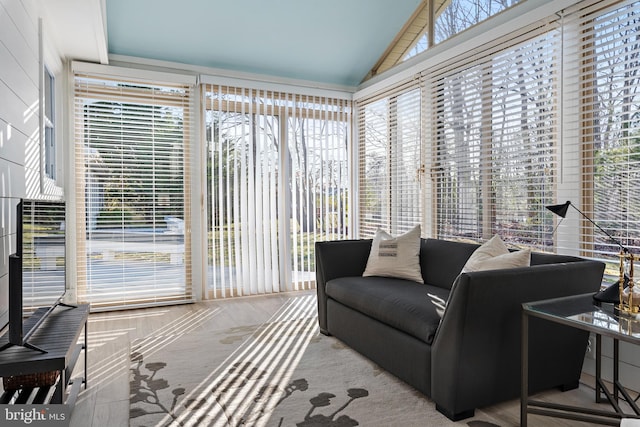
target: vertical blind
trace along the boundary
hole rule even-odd
[[[209,297],[221,297],[258,294],[309,288],[315,283],[315,264],[314,245],[316,241],[349,237],[349,176],[347,172],[350,143],[351,106],[349,101],[324,97],[296,95],[282,92],[208,84],[203,87],[207,150],[208,261],[207,288]]]
[[[91,303],[93,309],[138,306],[192,300],[190,242],[189,142],[191,137],[191,88],[180,84],[149,83],[77,74],[75,78],[75,139],[77,254],[77,283],[78,301]]]
[[[421,222],[422,217],[421,184],[423,173],[421,157],[421,91],[416,80],[400,86],[389,95],[359,102],[358,109],[359,160],[358,164],[359,210],[359,236],[364,237],[371,237],[379,227],[395,234],[402,234]]]

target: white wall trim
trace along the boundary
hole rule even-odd
[[[99,13],[92,14],[94,17],[94,24],[96,39],[96,46],[101,64],[109,64],[108,49],[107,19],[106,4],[106,0],[96,0],[95,7],[99,9]]]
[[[110,63],[123,67],[135,67],[139,69],[154,70],[166,72],[174,72],[195,75],[199,77],[199,83],[206,83],[243,87],[251,89],[270,90],[290,93],[294,94],[313,95],[338,98],[351,100],[356,88],[350,86],[330,85],[311,81],[291,79],[265,75],[214,68],[178,63],[119,55],[109,55]]]
[[[152,82],[161,82],[181,84],[185,84],[195,86],[197,83],[197,76],[186,74],[173,73],[133,68],[129,68],[120,66],[106,65],[76,61],[72,61],[72,69],[73,73],[85,73],[94,75],[98,75],[127,78]]]
[[[341,99],[352,100],[353,92],[348,92],[308,86],[303,86],[265,81],[233,77],[210,75],[201,75],[200,82],[225,86],[240,87],[249,89],[264,90],[288,93],[298,95],[306,95]]]

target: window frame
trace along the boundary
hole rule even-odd
[[[58,114],[63,108],[61,101],[64,97],[65,93],[61,83],[64,72],[64,66],[61,60],[57,55],[47,36],[46,23],[42,18],[38,18],[38,101],[36,106],[38,117],[38,136],[29,142],[28,153],[33,151],[34,155],[26,158],[25,163],[27,182],[31,183],[26,190],[26,195],[31,198],[49,197],[59,199],[64,198],[64,160],[63,153],[66,149],[62,144],[63,137],[61,122],[62,114]]]
[[[42,111],[43,117],[43,142],[44,146],[43,151],[43,171],[44,177],[56,181],[57,179],[57,155],[56,132],[56,101],[55,90],[56,80],[53,74],[45,64],[44,68],[44,84],[43,99],[44,107]]]
[[[423,188],[425,167],[423,159],[422,140],[421,110],[423,102],[423,92],[418,80],[412,80],[394,90],[386,96],[360,102],[357,126],[359,130],[358,139],[358,153],[359,163],[353,166],[358,168],[359,209],[358,216],[358,234],[363,237],[372,237],[378,227],[394,234],[402,234],[423,221]],[[367,179],[373,175],[366,168],[372,152],[383,165],[376,170],[387,174],[378,182],[369,183]],[[371,133],[379,135],[375,148],[367,139]],[[411,126],[411,121],[417,121],[417,125]],[[363,209],[363,204],[373,209]],[[409,168],[402,168],[413,161]],[[373,206],[368,201],[375,201]]]

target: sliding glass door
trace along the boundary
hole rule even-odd
[[[213,85],[203,87],[203,98],[206,121],[207,167],[207,210],[208,242],[206,295],[210,297],[249,295],[310,288],[315,282],[315,266],[314,241],[343,238],[349,235],[348,217],[349,177],[347,171],[348,164],[350,106],[347,101],[305,96],[277,92]]]

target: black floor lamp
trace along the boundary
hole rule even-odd
[[[627,255],[631,252],[617,240],[569,201],[568,201],[563,204],[546,206],[547,209],[563,219],[566,217],[569,206],[573,207],[580,214],[609,238],[615,244],[620,247],[621,253]],[[593,298],[599,302],[620,303],[620,280],[609,286],[603,290],[596,293]],[[627,286],[629,278],[625,273],[624,276],[624,285]]]

